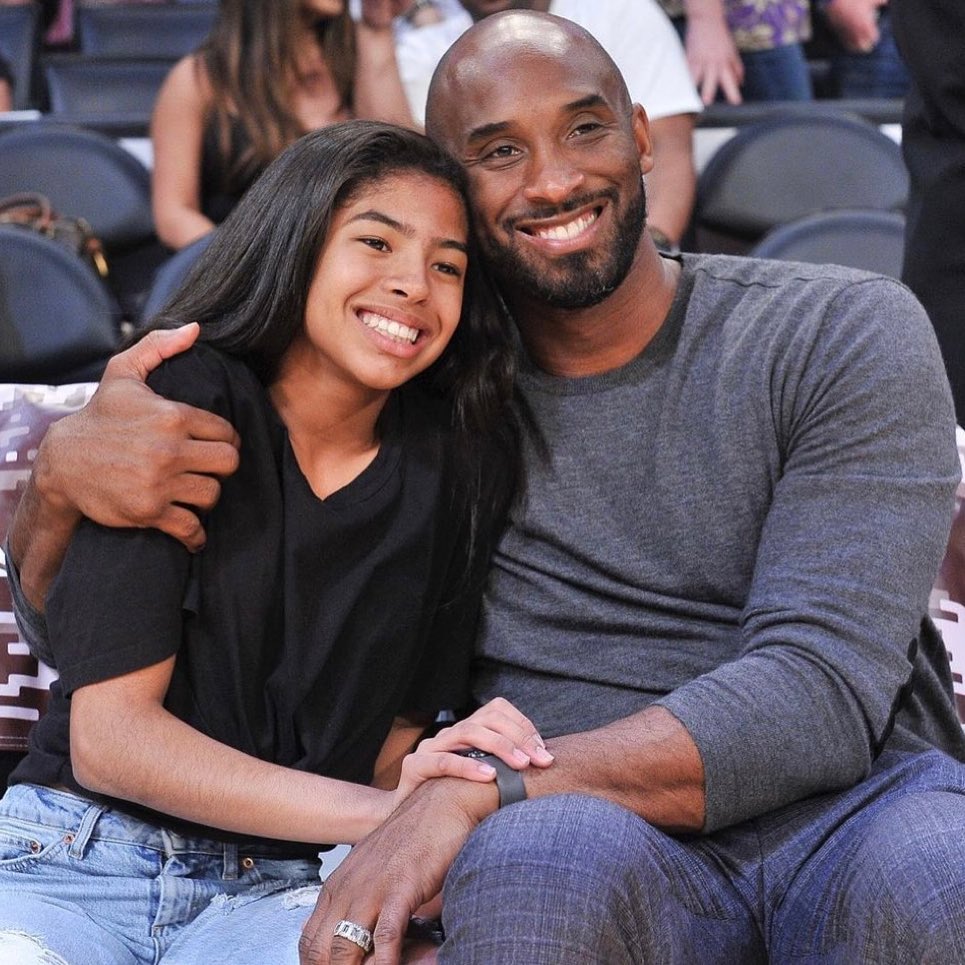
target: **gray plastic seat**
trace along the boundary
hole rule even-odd
[[[810,215],[773,229],[750,252],[751,256],[814,263],[829,263],[876,272],[900,279],[903,258],[905,220],[903,215],[897,212],[866,210],[837,210]]]
[[[174,62],[170,59],[112,59],[79,57],[75,55],[46,56],[42,65],[47,91],[50,115],[69,115],[73,120],[88,117],[100,118],[113,115],[140,118],[145,126],[148,122],[160,89]]]
[[[160,4],[147,5],[84,7],[77,9],[75,33],[79,51],[85,55],[94,57],[179,58],[197,48],[209,33],[216,14],[216,6],[196,5]]]
[[[871,124],[859,118],[831,111],[810,109],[770,117],[743,128],[716,151],[699,176],[694,221],[694,232],[697,250],[745,253],[771,229],[816,212],[838,209],[902,210],[908,196],[908,176],[897,144]]]
[[[47,195],[56,211],[64,216],[85,218],[104,245],[110,272],[107,280],[128,319],[137,318],[156,266],[167,254],[155,237],[151,207],[149,173],[143,164],[111,138],[92,131],[66,125],[37,123],[17,126],[0,133],[0,197],[24,191],[36,191]]]
[[[39,191],[49,198],[55,210],[64,215],[85,218],[108,248],[136,243],[151,238],[154,232],[150,198],[150,176],[144,165],[112,139],[98,133],[74,127],[40,123],[14,127],[0,133],[0,197],[24,191]]]
[[[88,264],[58,243],[26,229],[0,225],[0,381],[60,384],[98,379],[108,358],[118,345],[119,308],[115,300]]]
[[[213,230],[175,253],[157,269],[142,312],[142,320],[147,323],[158,313],[186,279],[200,254],[205,250],[217,233]]]

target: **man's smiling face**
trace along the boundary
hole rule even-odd
[[[649,140],[644,112],[631,106],[620,76],[606,56],[575,33],[553,25],[522,23],[510,13],[484,22],[465,38],[433,85],[429,116],[429,132],[467,167],[478,236],[494,276],[510,299],[520,295],[563,308],[580,308],[599,303],[623,281],[633,261],[645,222],[645,200],[641,172],[649,167]]]

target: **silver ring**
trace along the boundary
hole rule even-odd
[[[372,932],[368,929],[358,924],[348,920],[342,919],[336,925],[334,931],[334,936],[344,938],[358,945],[365,953],[369,953],[373,946],[373,939]]]

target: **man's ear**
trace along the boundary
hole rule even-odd
[[[646,112],[640,104],[633,104],[632,109],[631,122],[633,135],[640,157],[640,168],[643,175],[647,174],[653,169],[653,153],[649,122]]]

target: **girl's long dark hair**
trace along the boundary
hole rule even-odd
[[[389,124],[356,120],[333,125],[304,136],[283,152],[249,189],[199,257],[184,283],[148,327],[170,327],[193,321],[201,323],[200,339],[246,361],[266,386],[275,380],[283,354],[303,327],[308,292],[335,210],[351,201],[365,186],[398,174],[417,172],[441,181],[466,199],[465,175],[460,165],[423,135]],[[470,254],[460,323],[441,357],[417,379],[428,392],[447,401],[451,407],[455,464],[461,484],[457,489],[468,495],[470,510],[469,562],[478,563],[488,552],[521,482],[520,435],[514,402],[517,349],[515,332],[482,270],[470,223]]]

